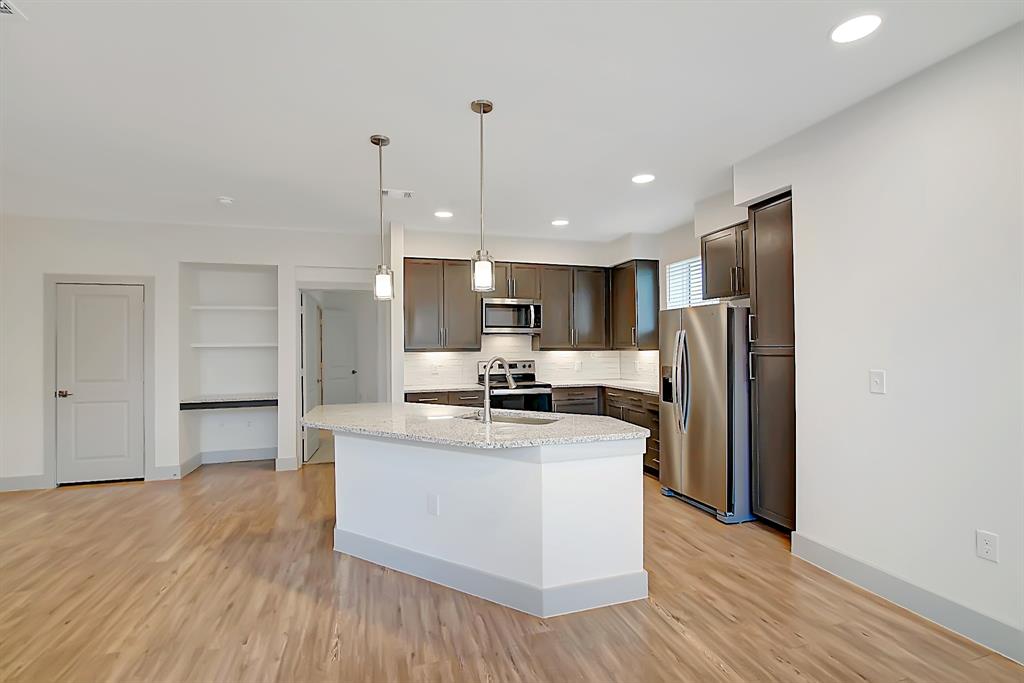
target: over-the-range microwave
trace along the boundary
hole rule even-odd
[[[542,305],[540,301],[531,299],[501,298],[483,298],[482,303],[482,334],[539,334],[542,328]]]

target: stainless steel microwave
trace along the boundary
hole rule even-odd
[[[539,300],[506,298],[483,298],[482,303],[482,334],[538,334],[542,328],[542,305]]]

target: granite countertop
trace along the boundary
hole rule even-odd
[[[551,383],[554,388],[587,387],[592,386],[621,389],[656,395],[660,393],[656,382],[622,379],[603,379],[601,380],[557,381]],[[475,384],[441,384],[430,386],[405,386],[403,390],[407,393],[453,391],[483,391],[483,386]]]
[[[481,413],[480,409],[466,407],[401,403],[364,403],[357,404],[321,405],[308,412],[300,421],[307,426],[341,432],[478,449],[499,449],[641,439],[650,436],[649,430],[610,417],[506,410],[493,410],[492,415],[507,415],[558,418],[555,422],[545,425],[526,425],[506,423],[483,424],[459,416]]]

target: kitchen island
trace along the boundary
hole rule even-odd
[[[480,410],[455,406],[379,403],[317,406],[303,418],[303,425],[334,431],[336,500],[335,550],[539,616],[548,617],[647,597],[647,574],[643,567],[642,459],[648,430],[608,417],[494,410],[492,424],[479,422]]]

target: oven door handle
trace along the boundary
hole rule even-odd
[[[516,389],[506,389],[491,389],[490,394],[493,396],[530,395],[545,394],[552,394],[552,388],[538,388]]]

